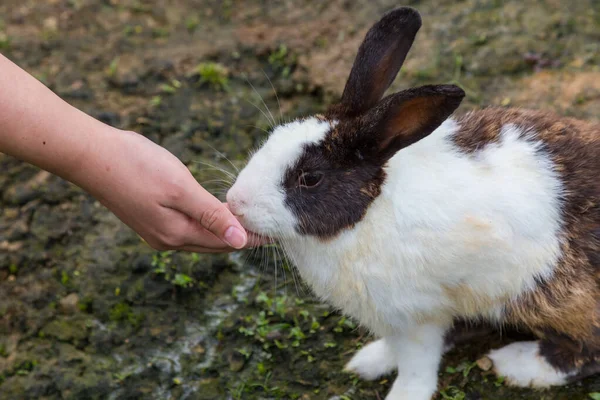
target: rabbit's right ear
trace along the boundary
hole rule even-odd
[[[401,7],[386,13],[367,33],[364,40],[359,49],[343,93],[341,101],[334,112],[347,117],[352,117],[364,113],[378,102],[394,80],[403,63],[421,25],[421,17],[417,11],[408,7]]]

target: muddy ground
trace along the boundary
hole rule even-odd
[[[393,377],[369,383],[341,371],[342,365],[370,338],[354,324],[313,299],[274,249],[228,257],[156,252],[87,194],[58,178],[0,154],[0,399],[383,399]],[[66,100],[108,124],[137,131],[174,152],[212,192],[222,196],[227,176],[203,163],[234,171],[224,155],[238,167],[269,128],[261,96],[277,120],[321,111],[339,95],[356,50],[367,27],[385,11],[401,3],[386,0],[368,1],[183,1],[155,2],[136,0],[3,0],[0,4],[0,51],[26,69]],[[549,109],[580,118],[600,118],[600,3],[596,1],[405,0],[421,11],[425,22],[394,89],[425,83],[459,83],[469,94],[460,111],[489,104]],[[594,378],[560,389],[541,392],[511,389],[473,363],[487,349],[507,340],[495,333],[455,349],[445,357],[440,373],[440,399],[600,399],[600,379]],[[269,81],[278,93],[280,108]]]

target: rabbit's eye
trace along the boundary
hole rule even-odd
[[[324,176],[323,172],[306,172],[299,175],[298,181],[298,186],[306,188],[313,188],[317,186],[321,183]]]

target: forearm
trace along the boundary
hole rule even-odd
[[[86,173],[81,169],[90,161],[90,156],[96,152],[103,135],[109,136],[114,129],[98,121],[73,107],[61,99],[41,83],[5,57],[0,54],[0,151],[49,171],[75,183],[81,185],[81,175]]]

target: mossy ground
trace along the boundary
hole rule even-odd
[[[154,252],[117,219],[81,190],[55,177],[0,154],[0,399],[272,399],[383,399],[393,377],[369,383],[342,372],[342,365],[370,338],[348,320],[314,300],[272,248],[251,255],[217,256]],[[399,3],[390,1],[273,2],[177,0],[165,3],[136,0],[4,0],[0,5],[0,50],[70,102],[103,121],[122,128],[136,130],[175,153],[205,186],[220,196],[227,189],[227,176],[212,167],[232,170],[242,165],[247,152],[264,138],[270,119],[287,119],[320,111],[339,95],[364,30],[383,12]],[[461,111],[489,104],[550,109],[568,115],[597,120],[600,107],[600,3],[594,0],[564,1],[414,0],[405,2],[421,10],[425,23],[394,89],[425,83],[457,82],[469,93]],[[440,399],[585,399],[600,389],[600,380],[593,378],[564,388],[541,392],[512,389],[472,364],[484,351],[508,339],[489,335],[449,352],[440,368]],[[265,111],[261,97],[273,113]]]

